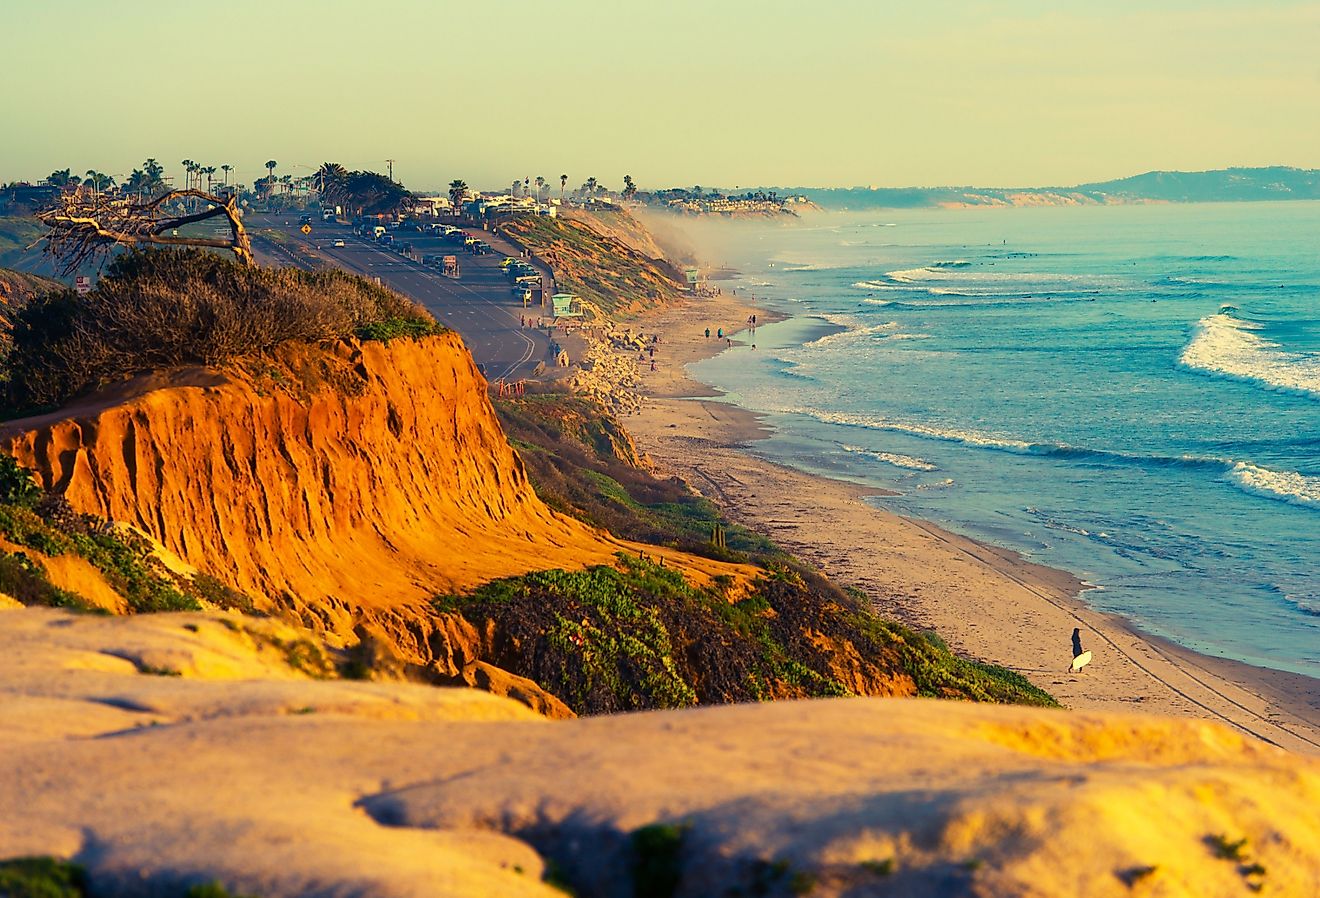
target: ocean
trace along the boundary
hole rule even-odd
[[[1072,572],[1093,586],[1083,600],[1197,651],[1320,678],[1320,202],[820,213],[794,223],[703,223],[698,236],[713,263],[731,265],[742,274],[721,284],[789,317],[746,336],[747,343],[690,367],[691,376],[724,392],[728,401],[764,414],[774,434],[750,449],[773,460],[899,493],[869,500]]]

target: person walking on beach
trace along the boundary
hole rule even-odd
[[[717,339],[719,338],[723,338],[724,336],[722,327],[717,330]]]
[[[1080,628],[1074,628],[1072,636],[1073,659],[1069,669],[1071,673],[1078,673],[1092,661],[1092,652],[1083,650],[1080,635]]]
[[[705,338],[709,340],[710,334],[710,329],[707,327],[705,330]]]

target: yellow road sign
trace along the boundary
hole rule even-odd
[[[310,234],[312,229],[309,224],[304,224],[300,229],[304,235]]]

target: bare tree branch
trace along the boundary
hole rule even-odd
[[[254,265],[250,242],[235,195],[218,196],[196,189],[172,190],[146,202],[106,197],[95,192],[80,189],[65,193],[55,207],[39,214],[39,219],[50,229],[45,237],[47,252],[67,275],[118,245],[173,245],[230,249],[244,265]],[[221,216],[226,218],[232,235],[229,240],[192,236],[180,236],[167,233],[185,226]],[[201,210],[182,214],[161,213],[168,202],[189,199],[199,200],[206,205]]]

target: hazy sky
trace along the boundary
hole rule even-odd
[[[0,180],[35,179],[64,166],[123,174],[150,155],[176,174],[183,158],[236,165],[245,184],[261,174],[265,159],[278,159],[281,173],[303,174],[324,160],[383,171],[392,156],[397,177],[412,188],[432,188],[459,176],[475,186],[503,186],[517,177],[568,173],[573,186],[592,176],[615,188],[629,172],[642,188],[679,185],[1064,185],[1163,169],[1279,164],[1320,168],[1320,2],[1145,0],[993,0],[799,0],[614,0],[259,0],[115,0],[0,0]]]

